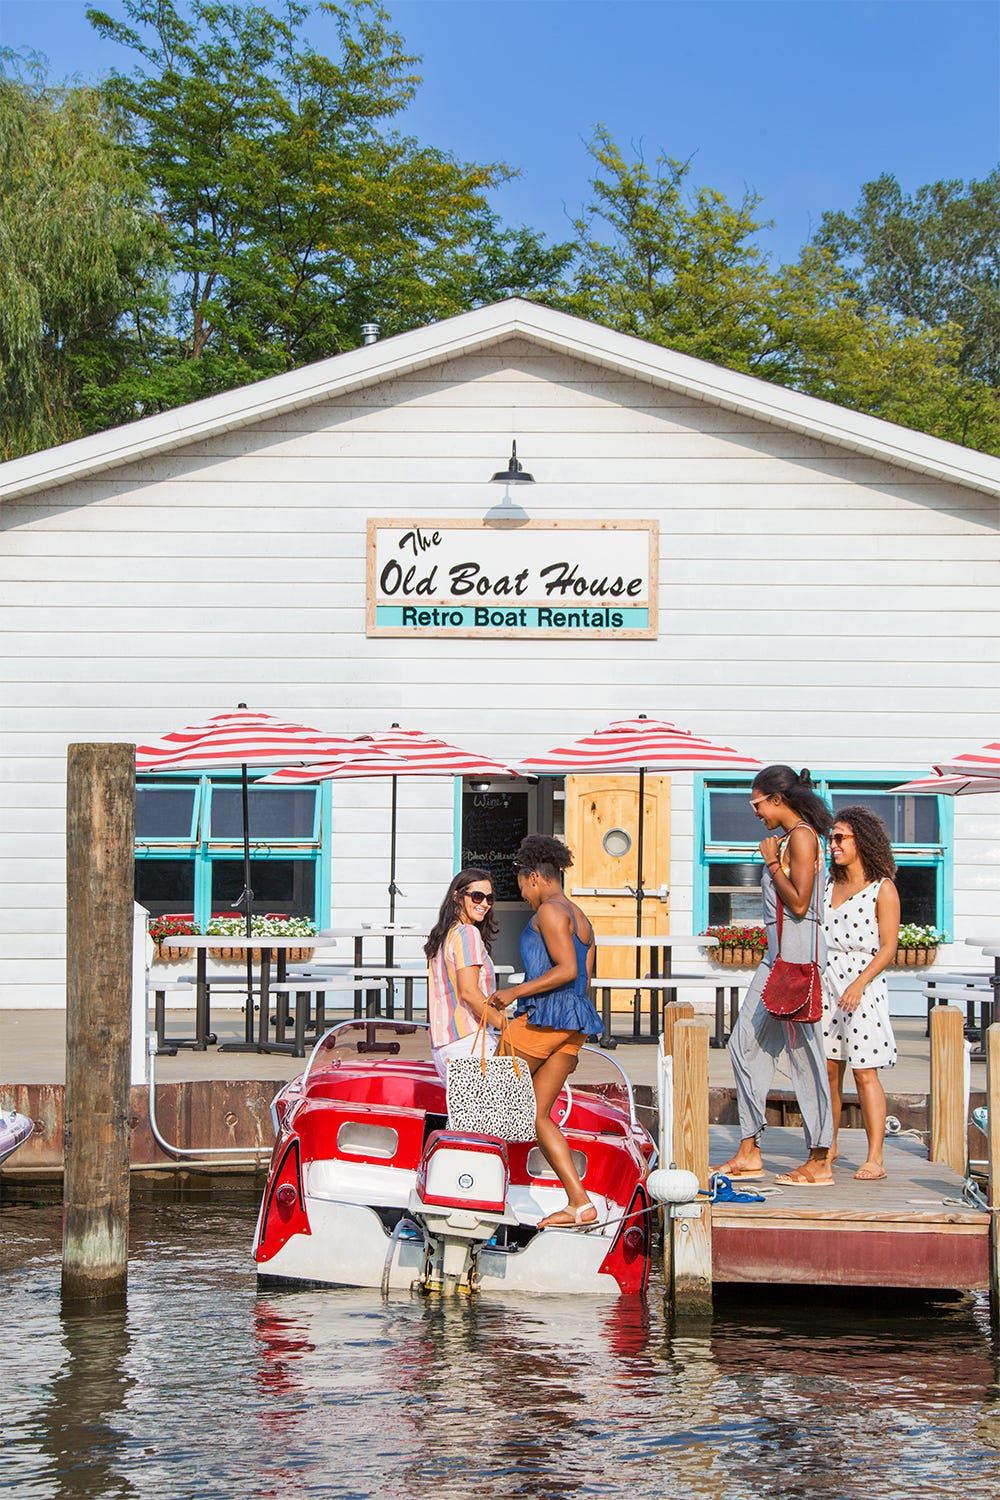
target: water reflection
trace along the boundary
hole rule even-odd
[[[28,1500],[98,1497],[173,1500],[257,1497],[463,1497],[485,1490],[496,1500],[519,1496],[705,1497],[710,1500],[825,1500],[1000,1493],[1000,1400],[985,1309],[967,1302],[937,1309],[850,1304],[843,1307],[723,1305],[697,1325],[671,1327],[659,1299],[528,1298],[434,1302],[397,1293],[386,1303],[370,1292],[307,1291],[257,1296],[248,1257],[254,1205],[168,1205],[134,1213],[128,1312],[64,1317],[58,1299],[58,1213],[29,1221],[0,1209],[4,1264],[0,1301],[7,1368],[18,1372],[0,1459],[0,1491]]]

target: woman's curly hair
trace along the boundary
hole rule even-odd
[[[886,826],[881,818],[869,808],[859,805],[836,810],[834,822],[847,824],[853,834],[857,853],[868,882],[882,878],[895,879],[896,867]],[[831,862],[831,876],[836,882],[847,878],[846,868]]]
[[[559,839],[547,835],[533,834],[523,838],[514,857],[514,865],[517,873],[526,875],[536,871],[548,880],[558,880],[563,871],[573,864],[573,856],[568,847]]]

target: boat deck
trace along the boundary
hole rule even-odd
[[[801,1130],[768,1127],[762,1145],[767,1176],[760,1182],[737,1183],[737,1191],[767,1190],[764,1203],[714,1205],[712,1212],[712,1273],[714,1282],[898,1287],[973,1290],[989,1287],[989,1214],[961,1202],[963,1179],[948,1167],[928,1160],[926,1146],[918,1139],[904,1137],[886,1142],[886,1180],[857,1182],[853,1173],[865,1158],[866,1139],[863,1130],[842,1130],[834,1187],[817,1189],[774,1188],[773,1176],[803,1162],[805,1155]],[[711,1163],[727,1160],[738,1147],[737,1127],[710,1126]]]

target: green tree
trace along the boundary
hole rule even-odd
[[[118,139],[101,96],[91,88],[50,89],[39,72],[8,53],[2,54],[0,78],[0,457],[6,459],[72,438],[135,414],[112,395],[127,370],[142,360],[162,309],[165,240],[133,163]]]
[[[912,197],[904,194],[895,178],[887,174],[862,186],[860,202],[853,213],[824,213],[815,242],[833,256],[855,282],[861,304],[878,303],[901,317],[916,319],[931,329],[951,321],[962,331],[958,367],[967,378],[1000,388],[1000,171],[996,169],[981,182],[941,181],[921,187]]]
[[[486,194],[511,175],[505,166],[468,164],[386,127],[414,95],[414,62],[378,4],[365,0],[311,7],[289,0],[279,16],[261,6],[192,0],[185,15],[172,0],[124,0],[130,25],[94,10],[87,13],[101,35],[132,48],[143,61],[132,75],[111,74],[107,94],[124,122],[169,233],[175,268],[173,311],[174,356],[151,368],[135,393],[144,406],[166,406],[291,368],[358,344],[362,322],[375,318],[387,334],[432,321],[501,295],[538,291],[555,282],[569,252],[545,248],[530,232],[505,232],[489,208]],[[336,34],[338,56],[329,58],[306,44],[302,31],[310,17]]]
[[[1000,411],[994,392],[966,376],[961,367],[962,332],[954,322],[908,316],[860,292],[855,278],[824,245],[806,246],[797,262],[773,270],[755,237],[764,226],[757,216],[760,201],[751,194],[735,207],[717,192],[703,188],[692,194],[687,187],[690,164],[659,156],[651,166],[641,157],[629,163],[603,127],[590,146],[597,168],[593,202],[578,224],[578,257],[561,290],[561,305],[583,316],[670,347],[848,407],[989,451],[1000,451]]]

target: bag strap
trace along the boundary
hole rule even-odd
[[[821,868],[817,848],[817,861],[813,889],[813,903],[815,908],[814,925],[814,955],[813,962],[818,965],[820,916],[819,887]],[[777,930],[779,954],[780,950],[785,905],[775,888],[777,904]],[[809,824],[802,821],[794,827],[804,826],[809,827],[816,837],[818,846],[820,841],[820,836]]]
[[[509,1034],[509,1023],[505,1007],[498,1007],[501,1015],[500,1039],[493,1056],[509,1055],[513,1062],[515,1075],[520,1081],[522,1059],[517,1058]],[[487,1002],[480,1017],[471,1053],[472,1057],[479,1057],[482,1075],[485,1076],[487,1061],[486,1050],[487,1018],[489,1007]]]

